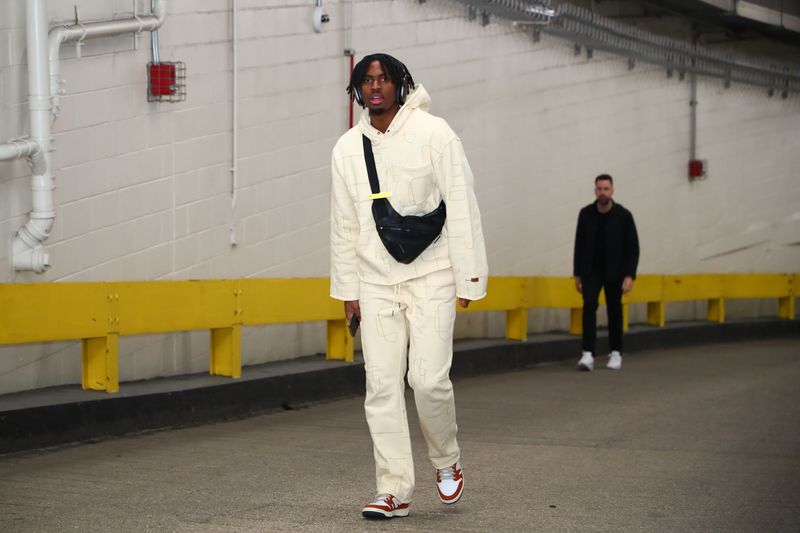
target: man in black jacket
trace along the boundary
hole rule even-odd
[[[635,281],[639,255],[638,236],[632,214],[620,204],[613,202],[613,178],[606,173],[595,178],[595,191],[596,201],[580,210],[577,227],[574,254],[574,272],[576,290],[583,295],[583,321],[582,356],[578,364],[579,370],[589,371],[593,370],[596,339],[596,313],[600,288],[605,290],[608,321],[610,353],[606,367],[615,370],[621,369],[622,334],[623,326],[621,295],[631,290]]]

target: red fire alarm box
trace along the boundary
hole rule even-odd
[[[176,93],[176,72],[175,65],[166,63],[149,64],[150,78],[150,86],[152,95],[170,95]]]
[[[703,160],[690,160],[688,165],[689,175],[690,180],[701,179],[705,177],[707,172],[707,163]]]
[[[185,64],[181,62],[159,62],[159,63],[148,63],[148,101],[156,101],[177,102],[185,100]]]

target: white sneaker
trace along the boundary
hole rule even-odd
[[[621,355],[619,351],[612,351],[608,357],[607,368],[613,370],[620,370],[622,365],[622,359]]]
[[[592,371],[593,369],[594,360],[591,352],[584,351],[581,358],[578,363],[578,370],[583,371]]]
[[[371,518],[384,519],[396,517],[404,517],[409,515],[409,504],[400,502],[397,498],[390,494],[381,494],[376,497],[375,501],[366,505],[362,509],[362,516],[366,518]]]
[[[463,490],[464,482],[463,473],[461,468],[460,461],[447,468],[437,469],[436,477],[437,489],[439,498],[442,503],[449,504],[455,504],[460,498]]]

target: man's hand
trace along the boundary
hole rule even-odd
[[[576,289],[579,294],[582,294],[582,283],[581,278],[580,276],[576,276],[574,277],[575,287]]]
[[[354,315],[361,321],[361,315],[360,308],[358,299],[351,301],[344,301],[345,315],[347,320],[349,321],[351,316]]]
[[[467,308],[468,307],[471,300],[470,300],[466,298],[462,298],[458,297],[457,300],[458,305],[463,308]],[[475,283],[479,282],[479,278],[478,277],[474,277],[469,280],[469,281]]]
[[[634,282],[633,278],[629,276],[628,276],[624,278],[622,285],[622,289],[623,293],[628,293],[633,288]]]

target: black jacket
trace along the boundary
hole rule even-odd
[[[606,268],[607,278],[621,280],[628,276],[635,279],[638,265],[639,253],[638,236],[632,214],[620,204],[615,202],[608,214],[606,237]],[[573,274],[582,277],[589,275],[592,271],[593,259],[598,229],[598,213],[595,201],[582,209],[579,214],[575,240]]]

